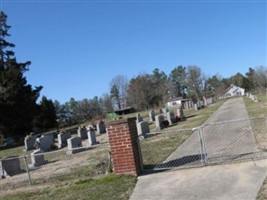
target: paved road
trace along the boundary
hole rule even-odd
[[[131,200],[255,200],[258,192],[267,174],[267,160],[263,160],[261,161],[249,162],[226,165],[209,166],[202,168],[194,168],[183,170],[178,170],[141,176],[139,178],[135,189],[130,199]]]
[[[255,199],[258,191],[267,173],[267,163],[265,159],[262,161],[241,163],[229,165],[213,166],[177,171],[167,172],[139,177],[137,185],[130,200],[181,199],[203,199],[212,200],[216,199],[235,200],[250,200]],[[244,156],[250,156],[252,152],[257,151],[256,144],[251,131],[251,127],[249,121],[235,122],[230,122],[226,125],[218,122],[249,118],[242,98],[236,98],[226,101],[205,123],[203,138],[204,137],[208,161],[210,163],[226,162],[235,159],[240,159]],[[199,138],[197,134],[193,134],[190,138],[177,149],[165,162],[166,165],[170,164],[180,166],[197,166],[202,165],[200,158]],[[219,123],[216,125],[208,125],[208,124]],[[165,167],[163,163],[159,168]],[[239,157],[236,156],[236,155],[245,154]]]
[[[202,136],[206,154],[201,153],[200,137],[197,130],[196,131],[166,159],[163,163],[156,166],[159,169],[171,167],[177,167],[181,168],[190,167],[195,167],[203,165],[203,158],[206,157],[208,163],[224,163],[253,158],[261,155],[261,150],[257,148],[257,145],[252,130],[250,121],[242,98],[238,98],[230,99],[221,106],[205,123],[205,125],[202,130]]]
[[[229,99],[216,111],[211,115],[211,117],[204,123],[206,124],[219,122],[228,121],[240,119],[247,119],[248,117],[247,111],[242,97],[238,97],[240,98],[235,98]]]

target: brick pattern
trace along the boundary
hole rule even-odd
[[[141,168],[140,157],[138,147],[138,137],[136,123],[136,118],[129,118],[125,120],[120,120],[109,123],[108,133],[109,141],[111,149],[111,153],[113,164],[113,169],[116,174],[125,174],[130,175],[137,176],[141,173]]]

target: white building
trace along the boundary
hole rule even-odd
[[[174,98],[169,100],[166,105],[168,109],[169,108],[177,107],[175,108],[182,106],[187,108],[188,107],[190,106],[186,105],[185,107],[186,102],[191,102],[191,100],[189,99],[184,99],[181,97],[177,97],[179,98]]]
[[[223,97],[227,97],[240,96],[244,96],[245,94],[245,89],[244,89],[240,87],[238,87],[232,84],[226,91],[223,95]]]

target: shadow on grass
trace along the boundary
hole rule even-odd
[[[185,117],[187,118],[185,119],[196,117],[198,115],[190,115]]]

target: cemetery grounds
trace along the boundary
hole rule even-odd
[[[27,178],[22,178],[20,174],[6,179],[0,180],[1,195],[1,199],[5,200],[10,199],[90,199],[129,199],[136,182],[136,178],[128,176],[117,176],[109,172],[109,144],[105,144],[90,150],[78,153],[68,157],[64,151],[58,151],[52,152],[46,155],[46,159],[50,161],[48,164],[44,165],[39,169],[34,170],[31,174],[33,181],[33,186],[29,185]],[[222,100],[213,104],[206,108],[197,111],[190,109],[185,110],[185,116],[188,117],[186,121],[181,122],[168,128],[164,129],[165,133],[179,129],[189,129],[200,125],[205,122],[208,117],[226,101]],[[152,154],[157,156],[150,156],[150,161],[157,163],[167,158],[164,151],[167,153],[174,150],[188,138],[191,134],[184,134],[183,136],[166,140],[161,135],[155,136],[152,141],[147,141],[145,146],[143,147],[144,151],[149,150],[151,145],[156,141],[160,144],[160,148],[154,150],[158,152]],[[260,103],[255,103],[245,97],[244,98],[250,116],[254,117],[257,115],[266,115],[262,109],[257,109],[259,105],[267,106],[266,103],[265,95],[259,97]],[[15,155],[24,155],[23,147],[19,147],[0,151],[0,157]],[[259,194],[259,199],[263,199],[262,194],[266,194],[267,188],[267,181],[265,181],[266,185],[263,186]],[[144,117],[144,121],[149,121],[148,111],[139,113]],[[105,143],[108,135],[104,134],[101,138],[97,138],[98,141]],[[155,125],[151,123],[150,130],[154,129]],[[124,116],[127,117],[135,116],[135,114]]]

